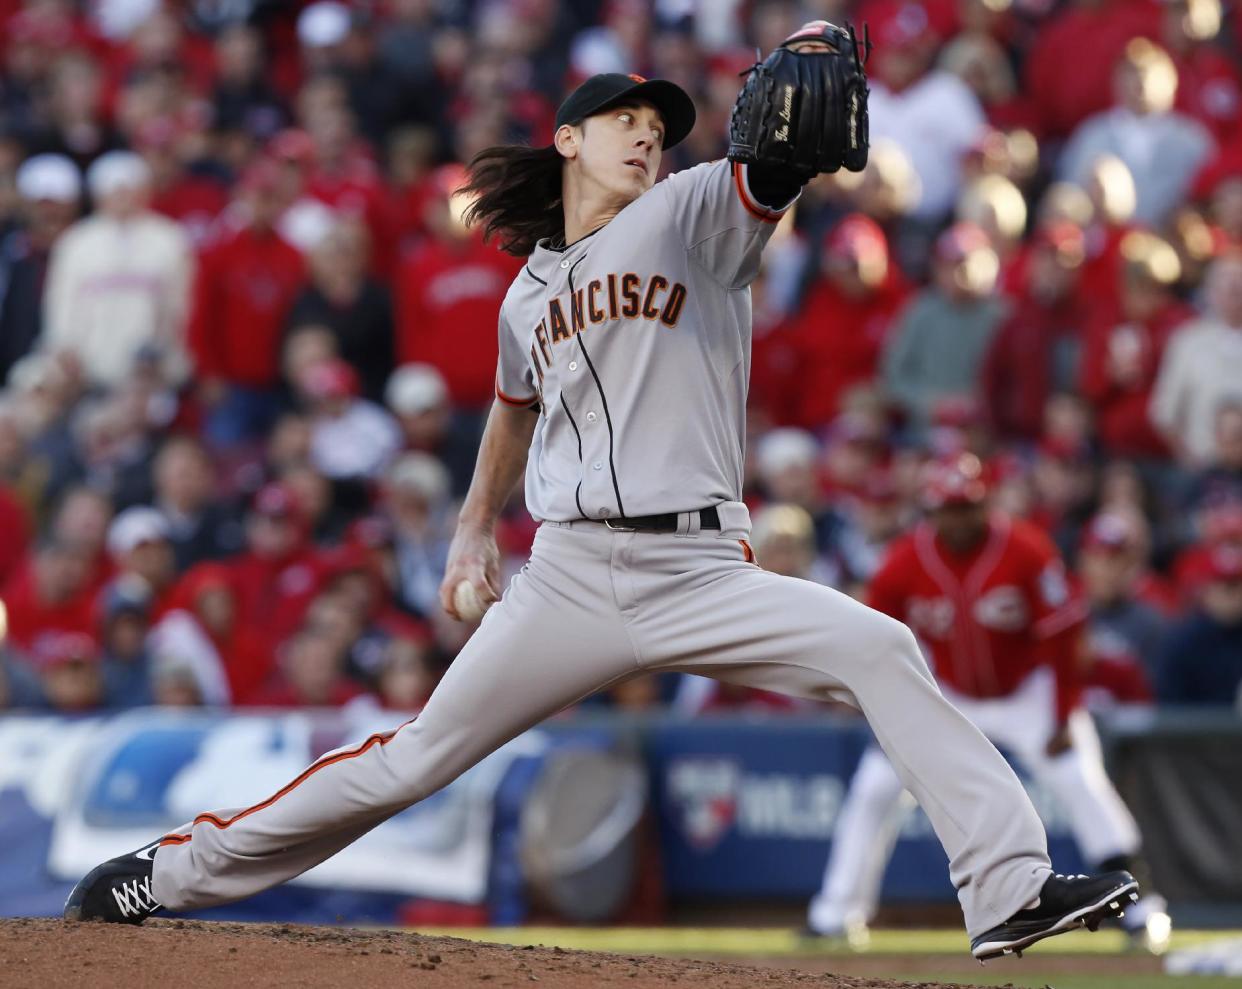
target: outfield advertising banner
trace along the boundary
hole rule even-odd
[[[871,736],[861,721],[846,718],[714,719],[709,716],[689,721],[666,720],[653,727],[646,740],[659,820],[667,891],[673,896],[807,897],[818,890],[836,822],[853,770]],[[885,901],[931,902],[954,900],[945,856],[926,817],[909,798],[897,846],[885,876],[882,896]],[[1084,866],[1072,839],[1065,816],[1044,790],[1024,780],[1048,831],[1050,852],[1059,871],[1080,872]]]
[[[399,724],[406,719],[376,710],[221,716],[139,711],[108,719],[68,719],[9,716],[0,721],[0,915],[58,913],[71,883],[103,859],[132,850],[211,808],[243,808],[268,797],[323,753]],[[551,743],[546,734],[534,730],[514,740],[437,794],[384,823],[328,861],[299,877],[290,885],[381,898],[371,905],[417,898],[476,905],[485,901],[492,867],[493,809],[498,788],[516,761],[542,757]]]

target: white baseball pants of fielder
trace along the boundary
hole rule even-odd
[[[1072,713],[1068,724],[1073,745],[1068,751],[1050,758],[1044,749],[1055,730],[1055,683],[1051,669],[1038,668],[1009,696],[993,699],[969,698],[945,688],[944,696],[991,740],[1008,750],[1054,797],[1068,821],[1082,855],[1092,867],[1109,858],[1138,852],[1140,837],[1136,823],[1105,773],[1099,741],[1089,714],[1081,709]],[[877,910],[883,875],[909,806],[902,778],[881,749],[871,746],[864,753],[852,779],[836,825],[821,890],[810,903],[808,924],[819,932],[844,932],[870,921]]]
[[[546,523],[539,528],[530,559],[460,653],[416,720],[357,746],[328,753],[278,793],[253,807],[205,813],[164,839],[154,858],[153,883],[157,899],[171,911],[202,908],[247,897],[303,873],[395,813],[437,791],[505,742],[578,699],[638,674],[660,671],[689,672],[813,699],[848,699],[863,711],[904,785],[921,801],[945,849],[971,936],[1000,923],[1036,897],[1050,872],[1043,826],[1015,774],[988,740],[943,697],[907,627],[827,587],[766,572],[748,560],[749,516],[741,502],[719,505],[723,530],[698,530],[698,513],[683,513],[677,535],[614,531],[596,522]]]

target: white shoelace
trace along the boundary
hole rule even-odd
[[[123,917],[130,917],[152,912],[161,906],[154,896],[151,887],[151,879],[149,876],[122,883],[113,887],[111,892]]]

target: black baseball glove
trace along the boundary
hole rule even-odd
[[[871,48],[869,36],[860,44],[851,25],[844,30],[824,20],[808,22],[786,40],[762,62],[752,67],[732,111],[728,157],[733,162],[786,168],[804,182],[816,174],[840,170],[861,171],[867,163],[868,139],[867,87],[864,67]]]

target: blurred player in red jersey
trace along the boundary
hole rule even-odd
[[[1131,868],[1141,845],[1137,826],[1107,777],[1091,718],[1079,705],[1079,654],[1086,608],[1071,595],[1060,555],[1045,534],[1032,525],[990,509],[979,459],[968,453],[928,468],[923,494],[927,518],[894,544],[869,587],[868,604],[908,624],[920,639],[944,695],[991,740],[1016,758],[1039,784],[1051,791],[1069,822],[1084,859],[1094,868]],[[817,935],[846,937],[855,945],[866,938],[866,926],[876,909],[882,877],[904,816],[902,784],[880,749],[873,745],[864,753],[839,816],[821,892],[811,901],[807,927]],[[1159,952],[1167,944],[1169,923],[1163,898],[1149,894],[1127,912],[1122,924],[1142,946]]]

